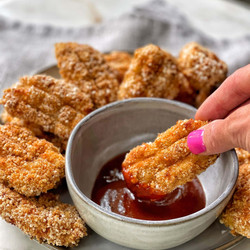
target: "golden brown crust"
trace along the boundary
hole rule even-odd
[[[67,141],[72,130],[79,121],[88,113],[92,110],[90,99],[75,86],[71,84],[67,84],[62,80],[57,80],[48,76],[38,76],[25,77],[21,78],[19,84],[12,88],[6,89],[1,102],[4,106],[6,110],[12,117],[16,117],[28,123],[40,128],[45,132],[51,133]],[[61,92],[56,90],[59,85],[61,89]]]
[[[104,57],[106,61],[110,66],[112,68],[116,70],[117,72],[119,82],[122,82],[123,79],[125,74],[129,67],[132,59],[132,55],[126,52],[120,51],[112,51],[112,52],[108,54],[104,54]]]
[[[231,229],[231,233],[234,235],[236,234],[240,234],[249,238],[250,238],[250,163],[244,164],[240,166],[239,171],[239,176],[237,182],[236,189],[231,201],[229,202],[220,219],[221,222]]]
[[[98,108],[102,106],[111,102],[116,101],[117,97],[118,83],[117,77],[115,72],[106,62],[103,55],[89,46],[75,43],[57,43],[55,46],[55,52],[59,67],[61,76],[67,81],[71,82],[76,85],[84,92],[88,94],[91,98],[94,104],[94,108]]]
[[[24,127],[32,131],[37,137],[41,137],[43,134],[42,128],[39,126],[35,124],[30,124],[32,123],[26,122],[16,117],[13,117],[4,109],[2,113],[1,114],[1,120],[3,124],[13,124],[17,125],[21,127]]]
[[[0,184],[0,214],[3,219],[21,229],[24,233],[28,234],[32,238],[34,238],[40,242],[46,242],[53,245],[71,247],[76,246],[81,238],[87,235],[84,223],[75,209],[72,205],[62,203],[58,199],[58,197],[50,193],[44,194],[37,198],[29,198],[19,194],[6,187],[2,184]]]
[[[16,117],[13,117],[8,114],[6,110],[3,110],[2,114],[1,115],[1,120],[3,124],[13,124],[26,128],[30,130],[34,133],[34,135],[40,139],[44,139],[51,143],[58,148],[61,153],[65,153],[66,148],[67,144],[67,139],[63,139],[53,134],[44,132],[41,126],[36,125],[38,124],[33,124],[29,122],[25,122],[25,121],[20,119]]]
[[[235,148],[237,155],[239,163],[239,165],[248,164],[250,164],[250,153],[247,151],[240,148]]]
[[[180,52],[178,60],[178,65],[180,66],[181,70],[188,80],[190,84],[194,90],[198,91],[196,102],[196,106],[199,106],[211,93],[211,89],[217,85],[224,81],[227,75],[227,65],[221,60],[212,52],[206,48],[194,42],[192,42],[185,45]]]
[[[0,115],[0,120],[1,124],[11,123],[13,121],[13,117],[10,116],[5,109],[4,109]]]
[[[137,49],[132,60],[129,68],[124,77],[124,79],[119,89],[118,94],[118,99],[124,99],[136,97],[155,97],[173,99],[178,95],[180,87],[183,81],[187,81],[183,75],[179,70],[177,64],[176,59],[171,55],[157,46],[151,44],[141,48]]]
[[[212,164],[214,163],[218,156],[218,155],[205,156],[192,154],[187,145],[187,137],[190,132],[208,123],[207,122],[190,119],[191,120],[178,121],[175,126],[160,134],[153,143],[145,143],[132,149],[127,155],[122,165],[123,174],[129,188],[140,198],[160,199],[172,191],[178,186],[190,181]]]
[[[47,93],[52,96],[54,96],[60,100],[64,104],[62,105],[67,105],[71,107],[77,111],[85,115],[93,111],[93,104],[89,95],[83,92],[76,86],[63,80],[59,80],[49,76],[43,75],[36,75],[32,76],[23,76],[15,86],[18,87],[34,87]]]
[[[28,129],[10,124],[5,125],[0,125],[0,182],[4,183],[9,187],[13,188],[20,193],[29,196],[35,196],[54,188],[65,175],[64,170],[64,157],[59,153],[58,149],[48,142],[37,138]]]

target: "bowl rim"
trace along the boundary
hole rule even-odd
[[[72,185],[71,186],[79,198],[99,212],[105,215],[117,220],[140,225],[155,226],[159,226],[174,225],[192,220],[202,216],[206,214],[214,209],[227,198],[231,191],[235,188],[237,179],[239,172],[239,166],[236,153],[234,149],[226,151],[231,154],[233,158],[233,162],[234,170],[232,178],[232,182],[229,183],[223,193],[214,201],[210,204],[204,208],[196,212],[189,215],[173,219],[165,220],[147,220],[137,219],[125,216],[112,212],[106,210],[86,196],[79,188],[75,181],[73,176],[71,160],[72,148],[73,141],[81,127],[85,125],[89,120],[111,108],[116,108],[127,103],[161,102],[166,103],[179,108],[184,108],[192,111],[198,110],[190,105],[183,103],[179,101],[172,100],[159,98],[140,97],[136,98],[132,98],[119,101],[113,102],[102,107],[97,109],[86,116],[76,125],[71,134],[68,143],[65,156],[66,162],[65,167],[67,186]]]

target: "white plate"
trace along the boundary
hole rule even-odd
[[[178,250],[194,250],[215,249],[220,250],[232,248],[241,243],[245,240],[245,237],[239,236],[234,237],[230,234],[230,230],[223,225],[217,220],[210,226],[210,227],[198,236],[192,240],[186,243],[171,249]],[[80,250],[126,250],[130,248],[123,247],[109,241],[103,238],[97,234],[88,227],[88,237],[81,240],[79,245],[73,249]],[[28,242],[30,240],[26,237],[21,237],[22,232],[18,230],[14,230],[10,229],[9,225],[4,222],[0,220],[0,241],[1,239],[1,230],[11,231],[10,239],[12,235],[19,239],[23,246],[27,246],[22,248],[21,246],[10,249],[38,249],[42,249],[42,247],[49,249],[67,249],[62,247],[54,247],[47,244],[37,245],[38,243],[35,241]],[[64,185],[55,191],[60,194],[63,202],[69,203],[73,204],[69,194],[65,182]],[[37,72],[40,74],[46,74],[58,78],[60,78],[57,67],[55,65]],[[16,246],[20,243],[17,239],[15,246]],[[0,87],[1,94],[3,90],[3,86]],[[9,239],[3,239],[6,241]],[[25,245],[25,240],[27,243]]]

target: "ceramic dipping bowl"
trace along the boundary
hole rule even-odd
[[[93,112],[84,118],[74,129],[69,140],[66,155],[66,176],[68,188],[73,201],[81,216],[94,231],[105,238],[118,244],[128,247],[139,249],[164,249],[173,247],[184,243],[190,240],[199,234],[212,224],[220,214],[233,194],[238,174],[238,163],[236,155],[233,150],[227,152],[220,155],[215,164],[211,166],[198,177],[203,187],[206,197],[206,206],[201,210],[187,216],[175,219],[158,221],[151,221],[135,219],[116,214],[105,210],[91,200],[91,193],[97,176],[103,165],[116,156],[131,149],[135,146],[145,142],[153,141],[159,133],[164,131],[176,123],[176,120],[193,118],[196,110],[193,107],[179,102],[155,98],[136,98],[112,103]]]

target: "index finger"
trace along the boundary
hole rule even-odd
[[[228,77],[216,91],[210,96],[209,96],[196,112],[195,119],[206,120],[224,119],[232,110],[250,98],[250,64],[242,68],[241,68]]]

